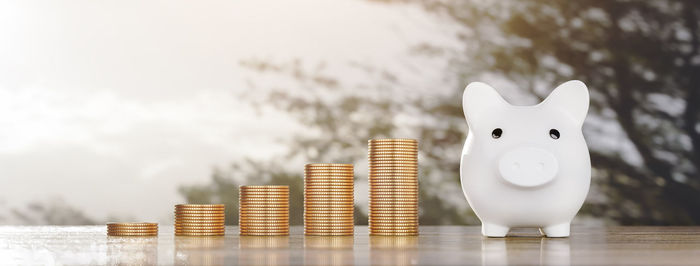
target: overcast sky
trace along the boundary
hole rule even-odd
[[[343,64],[354,60],[370,64],[392,62],[406,64],[406,49],[426,38],[444,38],[440,24],[416,7],[390,6],[359,1],[257,1],[191,1],[9,1],[0,4],[0,199],[8,206],[20,206],[32,200],[44,200],[59,196],[97,220],[112,216],[167,222],[173,205],[183,200],[177,193],[177,185],[208,182],[213,167],[226,165],[235,159],[245,157],[265,158],[285,151],[275,141],[301,129],[283,113],[270,111],[259,117],[240,95],[251,90],[246,81],[257,75],[240,66],[240,61],[254,58],[285,61],[297,58]],[[424,76],[419,82],[431,82]]]

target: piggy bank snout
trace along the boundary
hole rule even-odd
[[[499,161],[499,172],[503,179],[514,185],[524,187],[533,187],[543,185],[554,179],[558,171],[558,161],[554,155],[550,152],[540,148],[528,147],[524,147],[511,150],[502,155]]]

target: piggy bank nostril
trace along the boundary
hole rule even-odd
[[[520,164],[518,162],[514,162],[513,165],[516,169],[520,169]]]
[[[545,164],[543,162],[539,162],[537,165],[537,169],[540,171],[544,170],[544,168]]]

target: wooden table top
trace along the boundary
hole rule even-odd
[[[290,236],[280,237],[242,237],[237,234],[238,227],[228,226],[225,237],[173,237],[173,226],[161,226],[159,237],[106,237],[106,226],[0,226],[0,264],[147,264],[216,265],[227,264],[258,265],[507,265],[700,265],[700,227],[621,227],[593,228],[573,227],[571,238],[542,238],[534,229],[521,229],[513,231],[507,238],[484,238],[479,234],[480,228],[473,226],[421,226],[421,234],[416,237],[368,237],[366,226],[357,226],[355,237],[303,237],[303,227],[292,227]]]

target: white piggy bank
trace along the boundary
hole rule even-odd
[[[463,97],[463,107],[469,130],[462,154],[460,169],[462,189],[471,207],[482,223],[482,235],[490,237],[504,237],[512,227],[538,227],[547,237],[567,237],[570,233],[570,223],[583,204],[589,189],[591,176],[590,156],[582,132],[582,126],[589,107],[589,96],[587,88],[581,81],[573,80],[558,86],[542,103],[532,106],[514,106],[505,101],[495,89],[484,83],[474,82],[466,87]]]

